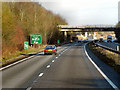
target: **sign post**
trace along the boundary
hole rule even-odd
[[[28,42],[24,42],[24,49],[28,49],[29,43]]]
[[[58,45],[60,42],[60,40],[57,40]]]
[[[41,35],[39,34],[31,34],[30,36],[31,44],[41,44]]]
[[[120,46],[117,46],[117,51],[120,51]]]
[[[29,42],[24,42],[24,48],[26,53],[27,53],[26,50],[26,48],[27,50],[29,46]]]

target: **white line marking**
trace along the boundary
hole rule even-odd
[[[31,58],[36,57],[34,55],[29,57],[28,57],[16,62],[6,66],[2,68],[0,68],[0,72],[1,71],[12,66],[24,61]],[[44,52],[41,52],[37,54],[42,54]]]
[[[38,82],[36,81],[36,80],[32,82],[34,83]]]
[[[55,60],[51,61],[54,62],[54,61]]]
[[[25,90],[31,90],[32,88],[33,87],[29,87]]]
[[[49,65],[46,67],[49,68],[51,66]]]
[[[91,62],[101,74],[105,79],[115,90],[119,90],[117,86],[105,75],[102,71],[93,61],[89,56],[87,52],[85,47],[86,45],[85,43],[84,48],[85,52],[87,56]]]
[[[57,56],[56,58],[58,58]]]
[[[2,68],[0,68],[0,71],[10,67],[19,63],[31,58],[35,56],[30,56],[30,57],[23,59],[12,64],[6,66]]]
[[[40,73],[39,76],[39,77],[43,76],[44,73]]]

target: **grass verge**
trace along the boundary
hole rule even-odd
[[[107,50],[95,45],[94,43],[89,43],[88,46],[91,51],[101,60],[110,66],[116,71],[120,74],[120,55],[112,52],[108,50]]]
[[[3,56],[5,57],[3,58],[1,59],[3,60],[0,60],[1,61],[3,62],[0,62],[0,67],[3,67],[10,64],[25,58],[38,53],[44,50],[44,49],[46,45],[42,45],[42,46],[37,48],[31,47],[29,47],[29,49],[21,51],[17,51],[11,54]],[[65,44],[69,44],[67,43],[61,43],[59,44],[55,44],[56,46],[60,46]]]
[[[46,45],[44,45],[42,46],[37,48],[31,47],[29,47],[29,49],[21,51],[15,51],[17,52],[10,54],[12,55],[6,56],[4,59],[3,57],[1,61],[3,62],[0,63],[0,67],[2,67],[15,62],[22,59],[27,57],[38,53],[42,51],[44,50],[42,49],[44,49]]]

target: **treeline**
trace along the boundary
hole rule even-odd
[[[117,38],[119,43],[120,43],[120,29],[118,29],[115,31],[116,37]],[[118,27],[120,28],[120,22],[115,26]]]
[[[2,52],[4,57],[4,54],[9,54],[16,51],[22,51],[23,49],[24,40],[25,41],[29,41],[30,37],[30,34],[41,34],[42,38],[42,44],[52,44],[56,43],[58,39],[62,42],[63,40],[63,35],[58,30],[57,25],[62,24],[62,25],[67,24],[64,19],[62,19],[59,15],[55,15],[50,11],[48,11],[39,4],[38,3],[30,2],[6,2],[2,3]]]

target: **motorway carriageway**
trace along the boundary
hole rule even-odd
[[[97,42],[97,43],[107,47],[112,49],[117,50],[117,46],[119,46],[120,48],[120,43],[110,42]]]
[[[3,70],[1,73],[2,73],[2,84],[3,88],[28,88],[28,90],[32,88],[97,88],[95,89],[101,88],[105,89],[107,88],[112,90],[114,89],[118,90],[119,87],[120,89],[120,83],[119,85],[120,80],[120,76],[111,68],[102,62],[96,57],[91,53],[87,47],[85,49],[85,44],[77,43],[70,43],[72,44],[68,44],[58,47],[58,54],[56,55],[44,55],[43,52],[39,54],[35,55],[31,58],[27,60],[16,65],[15,65]]]

